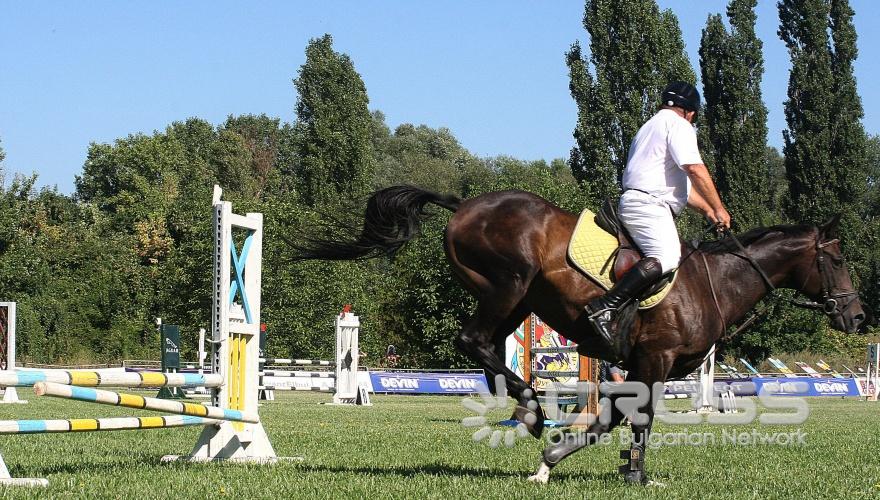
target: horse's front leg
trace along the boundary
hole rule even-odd
[[[654,416],[653,407],[642,407],[639,412],[642,417],[636,417],[631,424],[632,438],[631,446],[629,450],[621,450],[620,457],[627,461],[617,469],[623,474],[626,482],[630,484],[636,484],[647,485],[649,482],[645,468],[645,456],[649,441],[650,434]],[[645,419],[643,422],[639,419]]]
[[[651,362],[640,364],[626,379],[638,381],[642,391],[639,395],[638,411],[633,413],[630,419],[631,423],[632,439],[630,450],[621,450],[621,458],[625,459],[626,463],[619,467],[619,472],[623,474],[626,482],[632,484],[663,486],[662,483],[649,480],[645,467],[645,460],[657,402],[659,398],[663,397],[663,382],[668,371],[667,364],[661,359],[656,359]]]
[[[604,436],[621,423],[625,416],[614,402],[619,397],[613,393],[609,399],[603,399],[599,414],[599,418],[585,430],[573,430],[557,435],[558,439],[546,445],[543,451],[541,464],[536,472],[528,478],[529,482],[548,483],[551,470],[564,459],[582,448],[598,443]]]

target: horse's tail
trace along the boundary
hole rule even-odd
[[[334,231],[335,235],[327,238],[306,238],[304,242],[288,241],[296,252],[295,260],[319,259],[324,260],[353,260],[373,258],[382,255],[392,256],[406,243],[418,235],[423,221],[431,215],[425,211],[426,204],[434,204],[453,212],[457,211],[461,201],[458,197],[451,195],[444,195],[411,186],[392,186],[375,192],[370,196],[365,213],[363,225],[359,235],[348,238],[344,237],[345,231]],[[355,232],[352,227],[343,228],[337,222],[336,229],[349,229],[348,234]]]

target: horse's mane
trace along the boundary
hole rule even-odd
[[[815,229],[813,226],[805,225],[777,225],[775,226],[754,228],[744,233],[735,236],[741,242],[743,246],[747,246],[769,235],[776,233],[780,233],[786,237],[797,237],[806,235]],[[701,242],[697,248],[702,252],[708,254],[720,254],[733,252],[739,250],[739,248],[732,238],[726,237],[721,240]]]

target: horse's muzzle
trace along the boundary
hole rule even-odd
[[[825,311],[827,314],[832,315],[835,328],[848,333],[865,332],[860,328],[866,321],[867,315],[858,298],[853,298],[841,308],[832,308],[836,310],[829,311],[827,305]]]

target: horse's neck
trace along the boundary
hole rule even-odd
[[[730,326],[741,320],[763,298],[772,291],[756,268],[744,256],[748,255],[754,260],[775,288],[788,287],[800,264],[799,256],[807,249],[794,245],[773,245],[772,250],[766,242],[746,246],[746,255],[742,251],[706,255],[715,295],[726,324]]]

